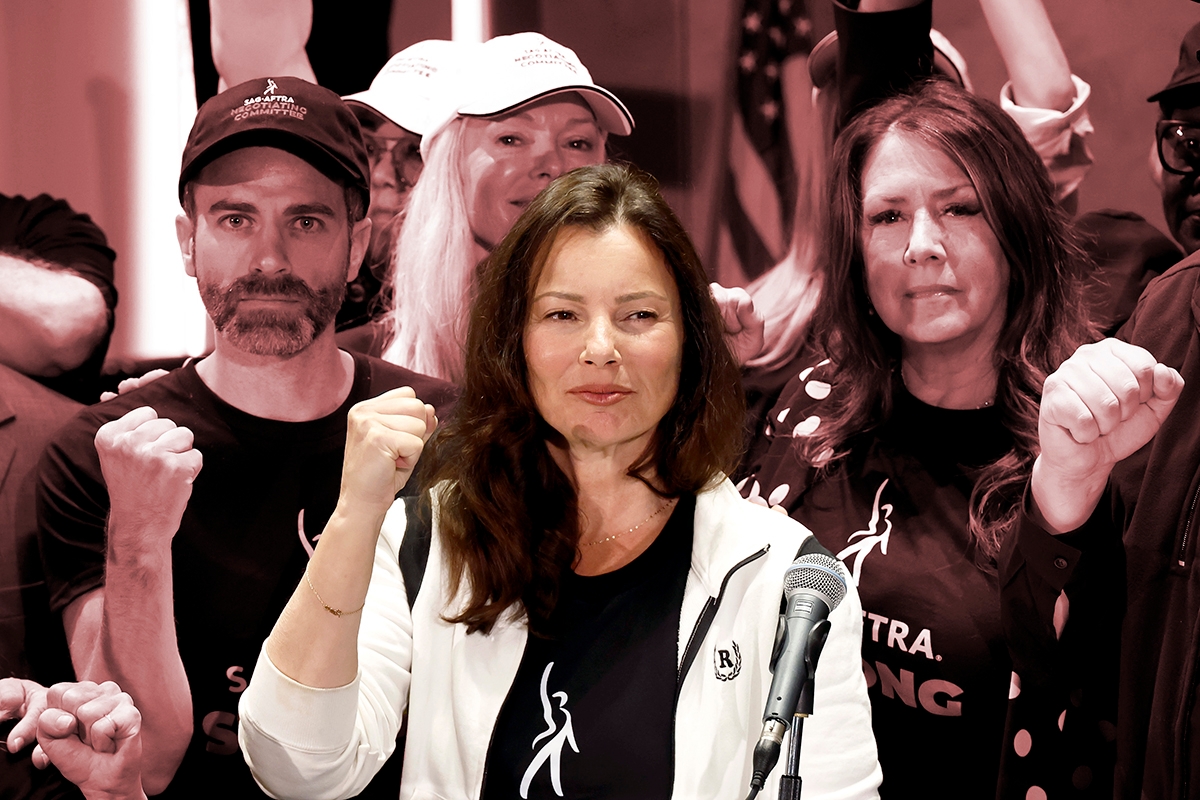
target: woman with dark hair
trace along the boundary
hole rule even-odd
[[[405,712],[408,726],[401,797],[734,797],[747,792],[768,686],[784,575],[809,533],[794,521],[744,501],[725,477],[740,452],[743,407],[735,363],[724,341],[721,318],[690,240],[648,176],[622,166],[596,166],[563,175],[534,199],[482,269],[468,325],[463,399],[426,456],[430,528],[398,494],[436,423],[428,406],[401,389],[352,410],[341,499],[301,584],[270,637],[241,705],[241,747],[259,782],[276,796],[341,797],[356,793],[387,756]],[[801,768],[807,796],[874,797],[880,779],[859,657],[861,609],[853,589],[831,612],[832,630],[815,675],[815,710],[802,741]]]
[[[1002,752],[1027,757],[1029,730],[1009,731],[1016,738],[1002,743],[1009,700],[1020,688],[1009,661],[1000,614],[997,555],[1020,521],[1025,486],[1037,452],[1039,400],[1043,381],[1080,344],[1094,338],[1082,305],[1078,258],[1046,171],[1014,123],[999,108],[946,81],[932,81],[883,102],[854,119],[837,139],[830,183],[827,273],[806,357],[766,418],[758,421],[741,488],[752,500],[784,510],[816,532],[821,541],[847,563],[862,595],[867,622],[862,654],[884,774],[883,794],[982,797],[996,794]],[[1048,755],[1053,745],[1034,736],[1035,757]],[[1068,781],[1077,761],[1058,767]]]

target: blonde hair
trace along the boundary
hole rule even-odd
[[[472,117],[457,116],[430,139],[425,166],[409,200],[407,215],[400,232],[392,260],[391,281],[394,310],[390,316],[391,340],[383,353],[383,359],[424,374],[462,384],[464,343],[478,251],[470,220],[469,198],[464,193],[466,178],[462,167],[466,158],[465,131]],[[600,135],[598,156],[603,163],[608,133],[595,121]],[[591,111],[586,99],[572,91],[559,99],[572,99]],[[518,109],[511,109],[487,119],[513,114]]]
[[[809,129],[802,138],[804,144],[797,157],[798,190],[789,251],[779,263],[750,283],[747,288],[765,321],[764,346],[760,353],[746,363],[747,367],[770,370],[784,365],[798,353],[807,337],[809,325],[821,294],[823,272],[819,264],[823,251],[822,234],[825,228],[826,168],[832,147],[837,98],[828,93],[814,90],[813,113],[805,115]]]
[[[454,382],[461,382],[468,305],[475,263],[475,248],[469,220],[462,170],[465,118],[457,117],[431,139],[423,172],[413,191],[393,256],[391,278],[395,308],[390,317],[392,332],[391,340],[382,358],[418,372]]]

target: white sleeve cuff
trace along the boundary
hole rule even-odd
[[[315,753],[343,752],[354,735],[361,671],[349,685],[333,688],[315,688],[297,682],[280,671],[268,657],[265,645],[260,652],[251,683],[242,697],[239,708],[242,726],[250,728],[289,749]]]
[[[1031,144],[1043,159],[1066,154],[1071,150],[1071,136],[1084,137],[1094,131],[1087,108],[1090,97],[1090,85],[1077,76],[1072,75],[1075,91],[1075,97],[1070,107],[1066,111],[1018,106],[1013,98],[1011,81],[1005,83],[1001,91],[1000,106],[1019,126]]]
[[[1074,100],[1066,111],[1018,106],[1013,99],[1011,80],[1001,89],[1000,106],[1017,124],[1046,167],[1054,184],[1056,201],[1061,201],[1076,191],[1094,161],[1085,139],[1094,131],[1087,109],[1091,86],[1077,76],[1072,75],[1075,92]]]

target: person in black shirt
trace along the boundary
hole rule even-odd
[[[178,191],[185,212],[176,222],[185,268],[195,278],[217,334],[213,354],[117,399],[86,409],[54,438],[41,464],[38,501],[41,543],[53,608],[60,611],[80,679],[117,682],[136,702],[144,721],[142,778],[148,795],[259,795],[236,749],[236,699],[250,677],[256,648],[302,573],[337,496],[348,409],[355,403],[395,387],[412,386],[446,415],[455,393],[450,385],[336,348],[331,323],[369,240],[367,157],[356,120],[336,94],[298,79],[279,77],[242,83],[208,101],[200,110],[184,153]]]
[[[551,183],[520,216],[480,275],[470,318],[463,399],[427,454],[420,454],[436,422],[420,399],[393,392],[352,410],[342,495],[307,573],[269,637],[240,706],[242,746],[255,777],[276,796],[347,797],[370,779],[406,710],[409,717],[401,796],[508,798],[727,798],[748,791],[768,688],[784,575],[809,533],[792,520],[743,501],[723,474],[738,455],[743,401],[722,321],[691,242],[647,175],[607,164],[576,169]],[[853,588],[831,614],[831,632],[814,676],[816,710],[805,731],[800,767],[807,797],[875,797],[879,776],[858,655],[861,614]],[[393,501],[419,456],[434,487],[425,528],[404,499]],[[763,791],[773,797],[778,768]]]
[[[753,423],[753,442],[738,478],[744,495],[793,515],[848,564],[862,595],[866,617],[862,649],[887,796],[1026,796],[1026,791],[1070,786],[1078,755],[1067,742],[1082,714],[1073,705],[1066,715],[1066,737],[1056,724],[1069,698],[1023,675],[1013,676],[1001,616],[996,557],[1019,521],[1024,486],[1036,453],[1037,409],[1042,381],[1077,345],[1094,337],[1082,308],[1081,269],[1044,168],[1014,123],[999,108],[946,81],[932,81],[868,109],[849,123],[837,142],[830,184],[829,263],[811,340],[789,381]],[[1102,796],[1112,749],[1088,740],[1077,748],[1090,758],[1098,780],[1089,789]],[[1010,697],[1018,699],[1010,737],[1005,736]]]

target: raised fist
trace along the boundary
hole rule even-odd
[[[342,500],[386,512],[396,495],[405,485],[415,467],[425,443],[437,427],[437,419],[432,406],[416,398],[414,389],[402,387],[355,405],[349,411],[346,450],[342,481]]]
[[[1035,464],[1031,486],[1036,506],[1051,529],[1062,533],[1082,524],[1094,508],[1113,466],[1149,442],[1174,406],[1183,388],[1183,380],[1176,370],[1156,361],[1153,355],[1139,347],[1114,339],[1082,346],[1045,381],[1039,417],[1040,454]]]
[[[710,290],[720,310],[725,327],[725,340],[740,366],[761,352],[763,347],[765,322],[755,309],[752,298],[743,288],[726,288],[717,283],[711,283]]]
[[[202,455],[192,447],[193,435],[187,428],[179,427],[171,420],[159,418],[153,408],[140,407],[101,427],[96,434],[95,443],[110,500],[109,533],[115,544],[149,546],[168,544],[178,528],[192,490],[192,485],[202,466]]]
[[[1183,380],[1175,369],[1159,363],[1147,350],[1116,339],[1107,339],[1097,343],[1082,346],[1045,381],[1039,420],[1039,434],[1043,456],[1058,469],[1080,473],[1098,469],[1106,469],[1135,452],[1151,439],[1175,404],[1183,388]]]

